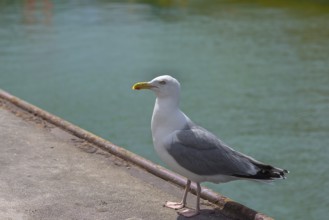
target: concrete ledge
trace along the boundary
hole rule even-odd
[[[58,117],[43,110],[20,99],[0,89],[0,98],[1,98],[30,113],[41,118],[54,125],[70,133],[75,136],[95,145],[100,148],[130,163],[134,164],[152,174],[176,185],[183,187],[186,183],[186,179],[178,175],[137,155],[93,134]],[[203,187],[202,189],[201,198],[207,200],[216,205],[220,212],[229,218],[235,219],[254,220],[270,220],[271,218],[265,215],[233,201],[226,197],[214,192],[207,188]],[[195,195],[196,189],[195,185],[192,185],[192,191]]]

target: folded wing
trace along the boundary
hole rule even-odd
[[[166,146],[169,153],[176,161],[179,164],[186,169],[196,174],[204,176],[223,175],[232,176],[242,178],[264,180],[282,179],[287,171],[279,168],[276,168],[270,165],[264,164],[252,158],[234,150],[226,145],[213,134],[201,127],[193,125],[186,128],[186,129],[177,131],[172,134],[172,142]]]

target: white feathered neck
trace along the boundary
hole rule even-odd
[[[179,109],[179,94],[165,97],[157,97],[155,103],[152,118],[151,125],[152,135],[154,143],[155,143],[166,137],[175,131],[182,129],[186,125],[189,120],[187,116]]]

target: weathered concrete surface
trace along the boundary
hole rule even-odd
[[[79,220],[86,219],[128,219],[132,220],[143,219],[184,219],[173,210],[161,207],[166,200],[179,200],[184,191],[138,168],[133,166],[110,154],[105,152],[94,146],[28,113],[18,110],[8,110],[8,106],[3,105],[3,100],[0,104],[0,219],[75,219]],[[203,212],[198,216],[191,219],[228,219],[216,211],[210,207],[203,205]],[[195,198],[188,203],[194,206]]]

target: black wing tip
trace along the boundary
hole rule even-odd
[[[233,176],[241,178],[251,179],[256,180],[271,181],[279,179],[286,179],[288,178],[284,175],[290,172],[289,171],[285,169],[281,169],[275,168],[271,166],[265,166],[256,173],[257,174],[251,175],[246,175],[234,174]]]
[[[287,179],[286,175],[284,175],[290,173],[288,170],[284,169],[280,172],[279,171],[280,177],[280,179]]]

